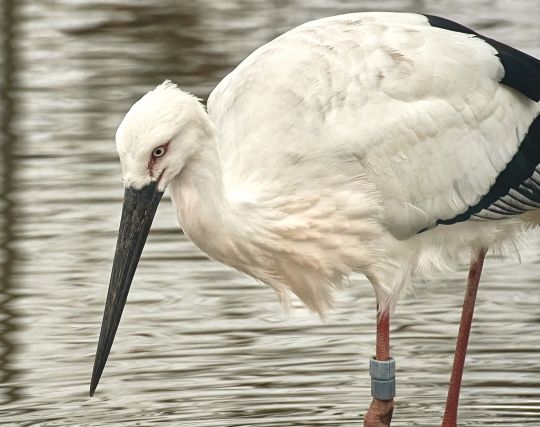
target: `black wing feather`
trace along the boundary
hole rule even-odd
[[[461,33],[472,34],[483,40],[497,50],[497,54],[503,66],[505,73],[501,83],[513,88],[529,98],[537,102],[540,101],[540,60],[507,45],[477,33],[471,29],[462,25],[447,19],[430,15],[423,15],[426,16],[431,26]]]

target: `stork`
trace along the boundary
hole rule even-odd
[[[443,266],[457,266],[468,256],[472,258],[443,426],[455,426],[463,367],[476,294],[484,257],[488,248],[503,249],[523,233],[540,224],[540,61],[511,47],[481,35],[461,25],[439,17],[410,13],[353,13],[309,22],[289,31],[256,50],[219,83],[208,99],[206,111],[198,99],[167,81],[150,91],[132,106],[115,133],[125,191],[118,238],[90,390],[92,396],[104,369],[143,247],[163,192],[168,188],[183,231],[208,256],[249,275],[273,288],[286,305],[292,292],[311,310],[322,315],[332,306],[333,293],[352,272],[364,273],[373,286],[378,307],[376,353],[370,364],[373,401],[364,419],[365,426],[389,426],[395,392],[394,362],[389,353],[390,314],[414,278],[428,277]]]

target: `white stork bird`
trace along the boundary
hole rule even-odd
[[[371,361],[373,403],[364,420],[367,426],[389,425],[393,406],[393,363],[389,355],[389,316],[413,275],[428,275],[437,268],[458,263],[464,254],[472,254],[471,272],[444,421],[445,426],[455,425],[460,382],[476,290],[486,249],[510,244],[520,233],[540,223],[540,61],[447,19],[411,13],[359,13],[326,18],[299,26],[256,50],[219,84],[208,99],[207,111],[196,98],[167,81],[145,95],[130,109],[115,134],[122,167],[125,196],[116,251],[91,384],[93,394],[107,360],[137,264],[161,196],[168,187],[183,230],[206,254],[271,286],[286,303],[289,291],[298,296],[310,309],[321,314],[331,307],[333,291],[353,272],[363,273],[374,286],[378,307],[376,360]]]

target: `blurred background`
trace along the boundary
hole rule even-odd
[[[374,350],[374,298],[370,285],[359,276],[339,295],[335,309],[324,322],[299,306],[286,316],[273,293],[253,280],[207,259],[180,232],[169,199],[162,203],[141,262],[109,361],[94,399],[87,393],[118,225],[123,191],[114,140],[115,128],[130,105],[145,92],[168,77],[205,100],[219,80],[254,49],[284,31],[309,20],[330,15],[367,10],[416,11],[448,17],[538,57],[540,53],[540,2],[536,0],[394,0],[384,1],[354,0],[97,0],[1,0],[0,13],[0,424],[7,426],[100,426],[104,425],[249,426],[354,426],[369,403],[368,359]],[[528,239],[520,261],[489,258],[480,288],[461,403],[462,426],[540,426],[540,236],[537,232]],[[399,306],[392,325],[392,350],[398,365],[398,397],[393,426],[438,426],[444,405],[466,275],[464,270],[436,277],[433,284],[421,285]]]

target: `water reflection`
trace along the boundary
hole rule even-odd
[[[6,404],[17,401],[20,397],[23,385],[18,380],[14,366],[14,359],[16,347],[14,340],[18,329],[17,315],[18,311],[13,307],[15,298],[14,279],[17,255],[14,247],[16,220],[15,174],[16,168],[14,149],[17,142],[17,137],[14,127],[16,108],[14,97],[15,89],[14,81],[17,68],[15,18],[16,10],[14,0],[5,0],[2,5],[1,36],[2,43],[1,48],[2,56],[0,90],[0,96],[2,100],[2,106],[0,118],[1,184],[0,196],[1,200],[0,239],[1,256],[0,263],[0,315],[2,320],[0,338],[0,364],[1,388],[0,403]]]
[[[204,99],[219,80],[253,49],[298,23],[332,14],[378,9],[427,12],[453,18],[540,57],[540,4],[535,0],[489,2],[396,0],[386,2],[339,0],[128,1],[116,0],[89,3],[81,0],[46,2],[3,0],[2,6],[1,143],[1,191],[0,199],[2,355],[2,425],[157,425],[222,426],[356,425],[370,398],[366,362],[373,349],[373,297],[367,281],[359,277],[339,297],[337,308],[325,323],[301,309],[285,317],[272,293],[242,275],[206,259],[179,231],[169,202],[162,202],[135,281],[117,338],[96,397],[89,400],[87,392],[119,217],[122,192],[119,167],[113,143],[115,127],[128,107],[139,95],[168,77]],[[462,404],[462,418],[484,425],[538,426],[540,419],[540,338],[538,334],[540,293],[538,285],[540,239],[537,235],[524,253],[522,266],[489,259],[480,293]],[[432,286],[422,287],[399,308],[394,325],[393,344],[399,367],[399,398],[394,425],[436,426],[443,407],[465,277],[465,273],[439,277]]]

